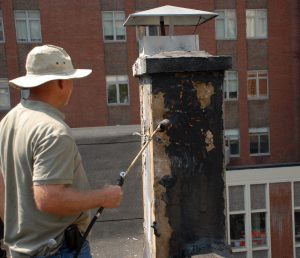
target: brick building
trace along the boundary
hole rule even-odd
[[[294,164],[300,162],[300,85],[299,81],[300,5],[299,0],[205,0],[201,1],[189,0],[184,1],[142,0],[63,0],[0,0],[0,119],[14,106],[19,102],[21,96],[17,90],[8,87],[8,80],[25,74],[24,65],[27,53],[34,46],[44,44],[55,44],[63,47],[71,54],[75,68],[93,68],[92,76],[76,81],[70,105],[65,109],[67,123],[72,127],[85,127],[111,125],[138,124],[140,120],[139,107],[139,92],[137,79],[132,76],[132,66],[138,55],[138,39],[144,35],[156,35],[158,31],[157,27],[138,28],[130,27],[125,29],[122,25],[128,15],[135,12],[168,4],[183,7],[218,12],[218,17],[198,27],[176,27],[176,34],[198,34],[200,39],[200,48],[214,55],[230,55],[233,59],[233,68],[226,72],[224,83],[224,123],[226,144],[230,146],[231,156],[229,167],[235,168],[263,165]],[[300,226],[300,218],[293,214],[293,219],[297,218]]]

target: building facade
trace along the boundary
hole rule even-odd
[[[67,122],[73,127],[77,127],[130,124],[138,124],[140,119],[139,110],[139,92],[137,79],[132,76],[132,66],[138,55],[138,40],[144,35],[155,35],[159,33],[156,27],[125,28],[122,26],[128,14],[162,5],[169,4],[190,8],[218,12],[218,17],[198,27],[176,27],[176,34],[199,34],[200,48],[214,55],[230,55],[233,59],[233,69],[226,72],[224,83],[224,123],[226,142],[231,151],[231,166],[239,166],[261,164],[288,163],[298,162],[300,158],[299,114],[300,110],[299,100],[300,94],[299,77],[299,5],[297,0],[254,1],[244,0],[221,1],[217,0],[195,1],[185,1],[183,6],[179,1],[130,1],[126,0],[110,1],[105,0],[101,1],[94,0],[86,1],[2,0],[0,7],[0,85],[1,89],[0,102],[0,118],[20,101],[20,92],[8,87],[8,80],[25,74],[24,64],[27,53],[32,47],[42,44],[56,44],[65,48],[72,55],[74,66],[94,69],[92,75],[85,79],[76,81],[74,93],[69,106],[65,110]]]
[[[24,66],[27,53],[36,45],[51,44],[62,46],[71,55],[75,67],[92,69],[93,73],[89,77],[76,81],[70,104],[65,110],[67,123],[72,127],[91,127],[95,126],[140,124],[140,117],[138,80],[132,76],[132,66],[139,54],[138,41],[145,35],[159,35],[159,30],[155,27],[123,27],[124,20],[132,13],[165,5],[169,5],[215,12],[219,14],[217,18],[197,27],[175,27],[175,34],[185,35],[198,34],[200,39],[200,49],[214,55],[231,55],[233,63],[232,69],[225,73],[224,86],[224,126],[225,142],[230,148],[230,162],[227,168],[236,169],[263,166],[289,166],[300,162],[300,68],[299,64],[300,24],[300,4],[298,0],[191,0],[182,1],[148,0],[63,0],[0,0],[0,119],[27,94],[8,87],[8,80],[25,74]],[[296,246],[300,246],[300,241],[297,233],[300,223],[300,207],[297,197],[300,179],[292,174],[282,178],[272,180],[268,177],[262,185],[259,181],[234,181],[235,170],[229,173],[228,192],[228,206],[229,242],[235,249],[236,257],[297,257]],[[282,192],[290,202],[287,226],[291,224],[290,237],[292,246],[288,249],[289,255],[283,256],[275,249],[271,253],[271,244],[276,234],[271,231],[271,210],[281,201],[286,204],[285,200],[275,199],[277,192]],[[254,192],[259,196],[252,198],[271,200],[251,206],[251,196]],[[243,196],[244,206],[238,207],[239,200],[232,196]],[[254,225],[265,230],[253,230]],[[241,237],[242,232],[249,235]],[[237,229],[242,225],[243,231]]]

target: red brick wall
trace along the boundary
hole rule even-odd
[[[51,1],[45,0],[40,0],[41,16],[41,21],[43,29],[43,43],[54,44],[64,47],[71,56],[74,66],[78,68],[89,68],[93,70],[92,74],[88,77],[83,79],[79,79],[75,81],[74,93],[71,99],[70,105],[65,109],[67,122],[73,127],[84,126],[94,126],[107,124],[107,115],[105,78],[104,59],[104,50],[103,45],[101,11],[99,1],[88,1],[80,0],[76,1],[68,0],[64,1],[56,0]]]
[[[240,128],[240,159],[237,160],[233,159],[232,163],[236,162],[238,164],[243,164],[248,163],[249,155],[249,141],[248,132],[249,128],[248,121],[248,105],[246,84],[247,76],[247,54],[246,50],[247,46],[246,33],[246,26],[245,1],[237,1],[236,5],[237,19],[237,51],[238,55],[237,59],[239,86],[239,106]]]
[[[296,52],[291,47],[291,43],[294,39],[293,21],[294,7],[292,0],[275,0],[269,1],[268,24],[269,31],[268,40],[269,56],[268,54],[269,74],[269,83],[271,91],[269,100],[270,110],[271,150],[272,155],[271,162],[290,162],[297,159],[297,149],[299,149],[295,141],[299,132],[295,118],[299,115],[299,110],[295,109],[295,102],[299,86],[299,80],[297,84],[292,77],[296,75],[292,73],[293,70],[294,60]],[[299,94],[298,101],[299,103]]]
[[[6,44],[5,45],[5,53],[7,69],[7,78],[10,79],[17,77],[19,74],[18,60],[18,56],[16,40],[16,36],[14,22],[13,9],[12,0],[1,1],[1,5],[3,20],[5,21],[4,25],[5,39]],[[10,89],[11,99],[11,103],[12,107],[16,105],[18,103],[19,99],[19,93],[18,91],[14,89]],[[4,114],[0,114],[1,118]]]

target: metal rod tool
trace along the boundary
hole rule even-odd
[[[153,132],[149,137],[146,142],[133,160],[125,172],[124,171],[120,172],[120,177],[117,181],[117,186],[122,186],[124,183],[125,178],[137,161],[138,159],[145,149],[153,139],[154,135],[158,132],[162,132],[166,130],[167,126],[170,124],[170,120],[166,119],[164,119],[158,124],[156,128]],[[82,237],[81,243],[76,252],[73,258],[77,258],[79,254],[83,244],[85,241],[91,229],[96,221],[102,213],[104,209],[104,207],[100,207],[92,219],[87,228],[83,236]]]

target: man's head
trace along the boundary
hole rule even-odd
[[[91,73],[91,69],[74,69],[71,58],[64,49],[56,46],[50,45],[44,45],[33,48],[28,54],[26,61],[26,75],[9,81],[10,85],[19,88],[23,88],[27,89],[36,87],[44,84],[50,81],[59,80],[67,80],[71,79],[80,78],[87,76]]]

